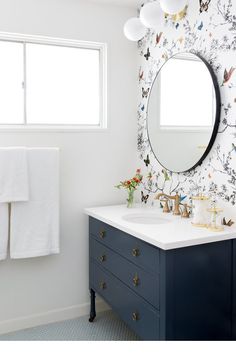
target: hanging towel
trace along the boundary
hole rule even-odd
[[[6,259],[7,253],[8,242],[9,222],[9,208],[8,203],[15,201],[27,201],[29,196],[28,179],[27,157],[27,153],[26,148],[22,147],[5,147],[0,149],[0,260]]]
[[[27,150],[28,156],[29,192],[29,200],[26,202],[13,202],[11,206],[10,249],[10,254],[11,258],[24,258],[40,256],[59,253],[59,150],[55,148],[33,148]]]
[[[0,203],[18,201],[27,201],[29,197],[28,173],[27,160],[27,149],[23,147],[8,147],[4,148],[0,148]]]
[[[0,203],[0,260],[2,260],[6,259],[7,255],[8,239],[9,223],[9,219],[8,204],[6,203]]]

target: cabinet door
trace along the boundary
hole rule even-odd
[[[232,240],[227,241],[218,242],[183,248],[171,251],[172,259],[172,272],[170,277],[168,286],[173,325],[172,329],[173,335],[169,338],[180,340],[230,340],[231,336],[232,308]],[[236,261],[236,252],[234,258]]]
[[[233,314],[232,318],[233,323],[232,330],[232,335],[233,340],[236,340],[236,240],[233,240]]]

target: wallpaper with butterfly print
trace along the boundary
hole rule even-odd
[[[229,213],[232,218],[232,211],[236,219],[236,0],[189,0],[187,14],[183,19],[179,20],[163,16],[158,29],[154,30],[149,29],[145,37],[138,43],[139,63],[138,83],[140,88],[140,102],[138,106],[138,146],[139,164],[145,177],[142,188],[143,195],[149,195],[148,204],[152,203],[155,193],[162,191],[173,194],[178,191],[182,197],[194,195],[200,192],[209,193],[217,199]],[[189,51],[198,53],[210,63],[217,77],[220,87],[222,106],[220,127],[216,140],[210,153],[200,166],[188,173],[173,173],[166,170],[158,163],[153,154],[148,140],[146,118],[147,105],[152,83],[158,71],[165,61],[174,54],[183,51]],[[174,145],[169,145],[167,152],[174,153]],[[199,108],[201,105],[201,94],[199,94]]]

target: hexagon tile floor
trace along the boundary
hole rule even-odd
[[[88,316],[84,316],[77,319],[69,320],[40,326],[2,335],[0,335],[0,341],[127,341],[140,340],[126,325],[121,319],[110,310],[98,314],[94,322],[89,324],[88,320]]]

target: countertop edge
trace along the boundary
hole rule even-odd
[[[145,235],[135,231],[127,227],[101,216],[91,210],[91,208],[85,208],[84,211],[88,216],[95,218],[109,225],[133,236],[150,244],[163,250],[170,250],[194,246],[201,245],[209,243],[219,242],[223,240],[228,240],[235,239],[235,231],[232,231],[232,233],[228,233],[226,236],[222,236],[222,234],[218,235],[216,234],[211,237],[199,238],[193,238],[191,241],[187,240],[172,242],[167,245],[160,241],[154,240]]]

